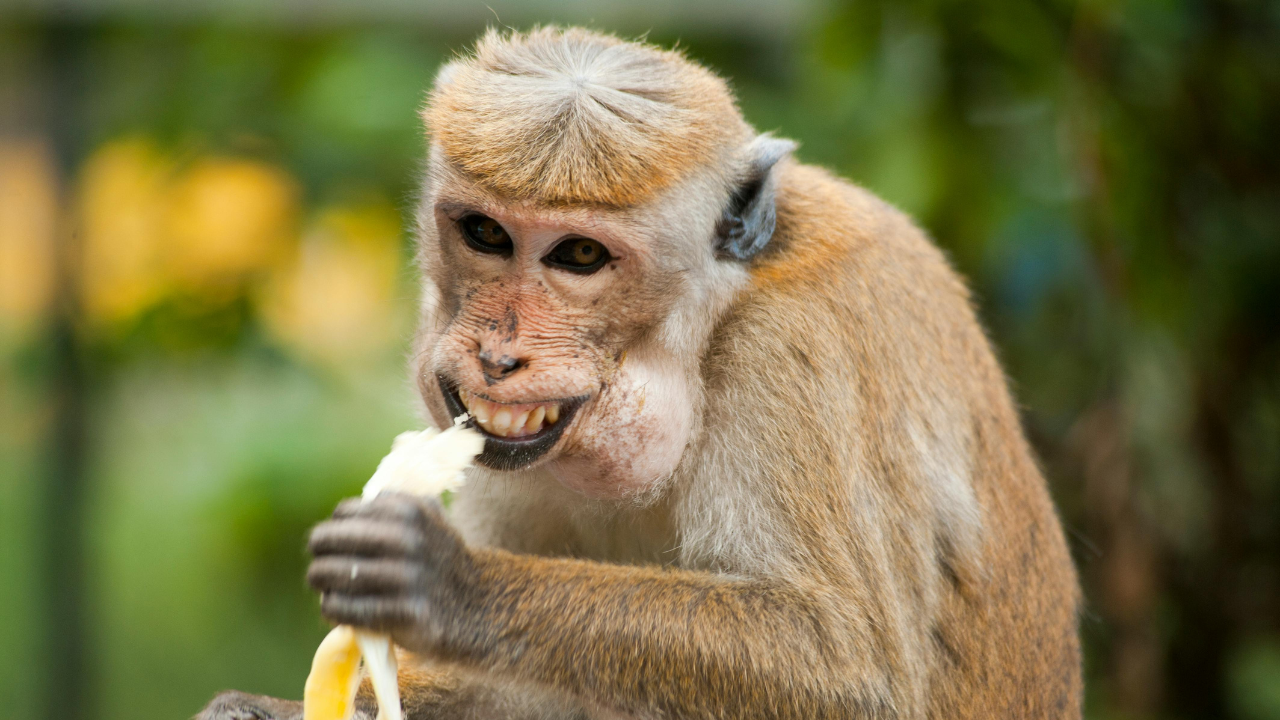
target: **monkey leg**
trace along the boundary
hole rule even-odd
[[[602,720],[619,717],[566,692],[531,682],[502,678],[453,666],[430,664],[410,653],[401,651],[399,655],[400,667],[399,681],[405,720]],[[360,688],[356,707],[371,720],[376,716],[376,704],[371,686],[367,680]]]
[[[429,666],[408,653],[401,652],[399,683],[405,720],[606,720],[619,717],[569,694],[533,684],[487,677],[453,668]],[[216,696],[194,720],[303,720],[302,703],[228,690]],[[367,679],[361,686],[356,703],[357,710],[353,720],[374,720],[377,715],[377,706],[371,686]]]

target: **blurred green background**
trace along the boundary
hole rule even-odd
[[[833,168],[900,205],[924,224],[973,285],[1065,519],[1084,584],[1089,718],[1280,718],[1280,2],[1223,0],[1053,1],[937,0],[485,3],[391,0],[301,3],[1,0],[0,5],[0,717],[86,720],[186,718],[223,687],[298,698],[313,649],[326,630],[302,581],[304,530],[362,485],[395,433],[418,423],[403,363],[416,292],[406,231],[424,144],[415,114],[437,65],[492,24],[581,23],[679,46],[731,79],[754,125],[801,141],[800,158]]]

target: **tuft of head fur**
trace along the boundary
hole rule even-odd
[[[511,198],[551,205],[632,206],[683,180],[692,170],[709,166],[728,169],[751,134],[724,80],[677,52],[582,29],[542,28],[525,33],[488,30],[472,52],[442,68],[423,114],[432,143],[448,162],[490,189]]]

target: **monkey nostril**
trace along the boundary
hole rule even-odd
[[[482,351],[478,357],[483,372],[486,377],[496,380],[511,374],[525,365],[524,361],[504,354],[495,358],[489,351]]]

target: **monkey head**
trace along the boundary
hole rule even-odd
[[[580,30],[544,29],[504,38],[491,31],[471,54],[442,68],[424,114],[431,148],[418,225],[420,260],[427,283],[414,368],[425,404],[439,426],[466,412],[487,438],[479,463],[506,472],[543,465],[566,486],[596,498],[636,497],[662,487],[700,427],[700,362],[715,323],[749,277],[744,262],[766,245],[774,229],[772,168],[794,145],[752,131],[742,118],[724,81],[681,55]],[[556,58],[591,58],[558,64]]]

